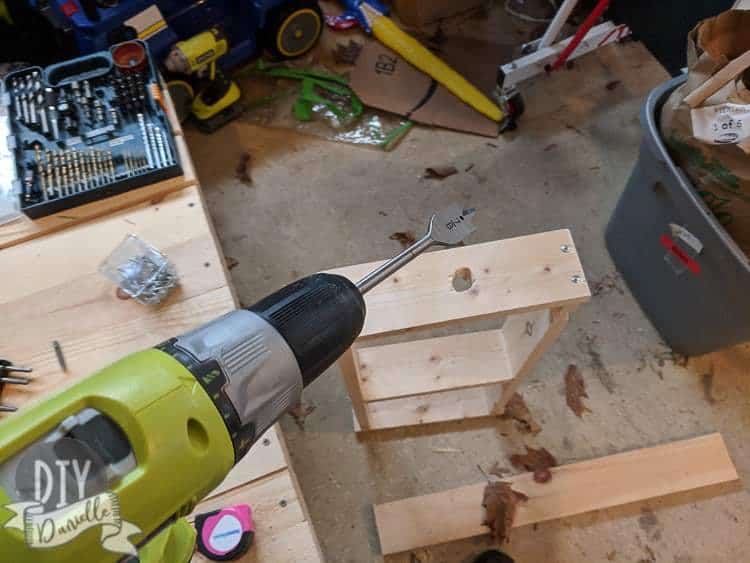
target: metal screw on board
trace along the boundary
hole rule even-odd
[[[279,502],[279,506],[283,508],[287,506],[287,501],[283,499]]]
[[[583,282],[584,280],[583,276],[579,275],[576,274],[571,277],[571,282],[575,284],[578,284]]]
[[[570,245],[566,244],[564,244],[560,246],[560,248],[561,252],[565,253],[569,253],[571,252],[571,248]]]

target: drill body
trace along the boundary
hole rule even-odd
[[[7,561],[63,562],[115,562],[137,554],[172,523],[191,512],[198,502],[217,487],[258,438],[300,399],[302,390],[330,367],[361,333],[365,316],[364,300],[358,288],[344,277],[318,273],[291,284],[249,308],[236,311],[149,350],[133,354],[0,422],[0,552]],[[118,530],[111,513],[98,520],[104,509],[117,513]],[[98,513],[90,506],[96,499]]]

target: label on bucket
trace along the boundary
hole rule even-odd
[[[698,256],[703,251],[703,243],[694,235],[684,227],[674,223],[670,223],[669,225],[672,237],[680,240]]]
[[[709,144],[738,144],[750,136],[750,105],[727,103],[718,105],[698,108],[691,110],[691,117],[694,137]]]
[[[681,238],[676,240],[666,234],[662,234],[659,240],[660,244],[667,250],[664,257],[665,262],[671,266],[674,272],[678,276],[688,271],[696,275],[702,271],[700,265],[695,258],[697,257],[695,251],[692,247],[687,246]]]

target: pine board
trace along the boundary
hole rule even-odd
[[[554,468],[552,480],[545,484],[534,483],[533,474],[527,473],[507,478],[514,489],[527,495],[529,500],[519,505],[514,526],[521,526],[617,506],[708,486],[737,481],[738,476],[720,433],[614,455]],[[484,511],[481,505],[486,482],[442,492],[376,505],[374,510],[382,552],[387,555],[485,534],[490,531],[482,523]]]
[[[423,254],[370,292],[367,296],[368,315],[360,339],[373,336],[422,328],[439,326],[461,320],[471,320],[547,308],[579,305],[591,296],[570,232],[565,229]],[[329,271],[343,276],[355,282],[383,262],[374,262]],[[470,268],[474,285],[467,291],[459,292],[454,289],[452,283],[455,272],[461,268]],[[573,276],[580,276],[577,283],[572,282]],[[560,251],[564,244],[569,252]]]

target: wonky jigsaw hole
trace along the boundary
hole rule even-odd
[[[468,290],[472,287],[473,283],[473,279],[471,270],[466,267],[462,267],[457,270],[454,274],[452,283],[453,287],[456,292],[463,292]]]

